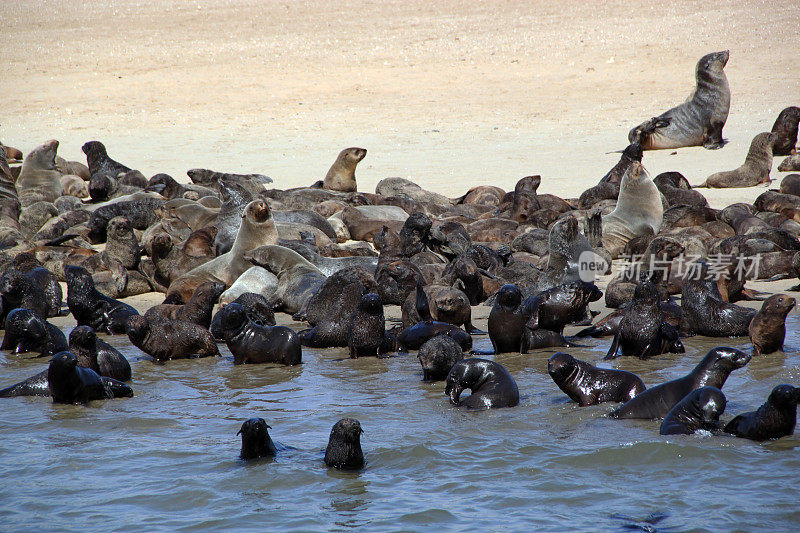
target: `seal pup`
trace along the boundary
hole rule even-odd
[[[249,419],[243,423],[236,435],[241,435],[242,443],[240,458],[244,460],[256,459],[263,457],[271,457],[276,455],[277,449],[270,437],[267,429],[272,429],[262,417]]]
[[[358,420],[351,418],[345,418],[338,421],[332,428],[325,453],[324,462],[329,467],[344,470],[357,470],[362,468],[365,463],[360,441],[360,437],[363,431]]]
[[[455,363],[465,358],[465,354],[459,344],[451,338],[445,335],[440,335],[432,338],[425,342],[419,349],[417,356],[423,370],[423,379],[426,381],[437,381],[446,379],[447,376]]]
[[[217,216],[216,224],[217,232],[214,243],[215,249],[218,256],[230,251],[240,227],[245,208],[249,202],[253,201],[253,196],[247,189],[237,182],[220,177],[219,184],[219,194],[222,201],[222,205]]]
[[[345,149],[340,152],[335,161],[328,171],[322,183],[322,188],[335,191],[344,192],[356,192],[357,188],[355,174],[356,166],[367,155],[367,150],[362,148],[351,147]]]
[[[195,357],[220,356],[219,351],[211,333],[201,326],[189,322],[164,320],[149,320],[143,316],[137,314],[128,319],[126,329],[129,338],[132,344],[147,354],[153,357],[156,362],[162,362],[170,359]]]
[[[738,169],[716,173],[709,176],[704,183],[695,187],[720,188],[749,187],[772,182],[769,176],[772,166],[773,151],[772,146],[774,134],[763,132],[756,135],[751,142],[749,150],[744,163]]]
[[[519,393],[517,385],[513,378],[503,366],[496,362],[484,359],[474,358],[466,358],[454,364],[446,378],[445,392],[453,405],[476,409],[486,409],[516,406],[519,402]],[[464,400],[459,399],[463,389],[470,389],[473,393]]]
[[[128,318],[139,314],[134,307],[102,294],[95,287],[92,277],[86,269],[70,265],[64,268],[67,285],[67,304],[78,325],[89,325],[93,330],[111,334],[121,334],[126,332],[126,325]]]
[[[576,281],[560,285],[542,292],[523,301],[528,320],[525,326],[533,330],[542,329],[553,331],[561,335],[565,326],[585,317],[587,313],[588,303],[599,300],[602,296],[602,292],[595,284],[582,281]]]
[[[733,370],[744,367],[749,361],[751,356],[739,350],[728,347],[718,347],[709,351],[706,355],[690,373],[683,377],[660,384],[645,390],[615,410],[609,413],[609,418],[624,419],[634,418],[639,419],[657,419],[666,415],[672,408],[692,391],[705,386],[710,386],[721,389],[727,378]]]
[[[797,405],[800,400],[800,388],[784,384],[775,387],[771,392],[766,402],[755,411],[743,413],[738,415],[725,425],[724,431],[739,437],[760,441],[779,438],[793,434],[796,423],[796,415]]]
[[[748,329],[755,356],[772,353],[783,349],[786,330],[785,321],[788,314],[796,304],[796,299],[784,294],[774,294],[764,301],[761,308],[754,316],[749,325]]]
[[[82,150],[86,156],[90,175],[93,176],[100,174],[108,176],[116,180],[120,174],[124,174],[130,171],[130,168],[114,160],[109,157],[105,145],[99,141],[89,141],[82,146]]]
[[[416,291],[417,296],[416,309],[421,319],[418,323],[401,331],[397,337],[399,345],[404,349],[418,349],[428,340],[438,335],[446,335],[452,338],[466,351],[472,348],[472,337],[463,330],[449,323],[434,321],[430,313],[430,305],[421,283],[418,281]]]
[[[269,303],[265,297],[259,294],[253,293],[243,293],[230,303],[237,303],[243,307],[249,319],[258,325],[267,326],[274,326],[276,323],[274,313]],[[210,331],[216,340],[223,340],[222,319],[223,311],[225,306],[222,306],[213,317],[211,322]]]
[[[558,352],[548,359],[548,373],[558,387],[574,401],[583,406],[595,405],[605,402],[626,402],[645,390],[645,386],[641,379],[633,373],[621,370],[598,368],[586,362],[576,359],[568,353]]]
[[[696,272],[689,272],[683,282],[681,305],[682,313],[680,329],[682,335],[689,335],[698,334],[712,337],[745,336],[749,334],[749,324],[757,311],[723,301],[717,282],[709,276],[708,265],[702,261],[697,264],[700,269]]]
[[[615,334],[611,345],[604,360],[616,358],[619,351],[625,356],[634,356],[644,359],[664,353],[684,353],[685,349],[675,328],[663,319],[660,304],[660,295],[655,285],[648,281],[643,281],[637,285],[630,305],[626,307],[625,313]]]
[[[225,289],[225,285],[220,282],[209,281],[200,285],[186,304],[181,305],[175,304],[161,304],[150,307],[143,315],[149,319],[156,319],[160,317],[169,320],[185,321],[200,325],[206,329],[210,328],[213,309],[218,299]]]
[[[85,404],[92,400],[122,397],[133,397],[133,390],[123,383],[109,378],[101,378],[94,370],[78,366],[78,358],[66,350],[55,355],[51,361],[47,373],[48,384],[54,403]]]
[[[347,344],[351,358],[370,356],[376,356],[391,351],[396,343],[391,335],[385,331],[385,320],[382,300],[378,294],[372,293],[362,295],[347,332]]]
[[[727,403],[725,396],[718,388],[707,386],[695,390],[690,393],[674,406],[667,414],[661,424],[660,429],[660,435],[683,434],[692,434],[700,429],[711,431],[719,429],[719,417],[723,413]]]
[[[771,132],[774,136],[773,141],[773,156],[787,156],[796,152],[795,148],[797,143],[798,129],[800,122],[800,107],[790,106],[781,111],[772,127]]]
[[[53,309],[52,303],[40,285],[29,276],[12,268],[5,271],[0,280],[0,291],[3,307],[7,311],[16,308],[24,308],[35,312],[40,316],[44,318],[60,315],[60,308]]]
[[[609,214],[602,217],[602,247],[608,251],[612,259],[616,259],[624,250],[626,244],[635,237],[648,234],[658,235],[662,223],[664,209],[660,192],[654,182],[650,179],[641,163],[633,161],[624,175],[620,185],[620,191],[615,209]]]
[[[230,251],[196,267],[174,281],[170,285],[166,303],[181,303],[187,301],[199,285],[207,281],[218,281],[224,283],[228,287],[232,285],[240,275],[253,265],[243,257],[245,253],[263,245],[274,244],[278,243],[278,234],[272,217],[271,210],[266,202],[262,200],[254,200],[247,205],[243,214],[241,226]]]
[[[20,203],[23,208],[40,201],[53,202],[63,194],[63,189],[61,183],[61,174],[56,168],[55,159],[59,142],[55,140],[50,140],[32,151],[25,157],[19,177],[16,183],[16,190]]]
[[[800,171],[800,154],[795,154],[788,157],[781,162],[778,167],[778,172]]]
[[[437,321],[450,323],[457,326],[463,326],[466,331],[472,335],[486,333],[478,329],[471,323],[471,308],[468,297],[461,290],[451,287],[433,284],[427,285],[423,288],[428,299],[432,318]],[[416,312],[416,296],[413,292],[409,294],[401,306],[403,325],[408,327],[419,322],[421,317]]]
[[[17,308],[9,312],[5,320],[5,334],[0,345],[0,350],[6,350],[16,353],[36,352],[41,357],[51,357],[57,353],[69,349],[66,337],[60,329],[47,321],[34,311],[22,308]]]
[[[97,338],[95,331],[88,326],[78,326],[71,331],[69,337],[69,351],[75,354],[81,367],[91,368],[101,376],[109,377],[123,382],[131,380],[132,372],[128,360],[114,347],[102,340]]]
[[[515,284],[506,284],[499,289],[488,318],[488,333],[495,354],[519,352],[526,322],[529,318],[525,311],[525,307],[521,306],[522,300],[522,292]]]
[[[220,310],[222,335],[229,349],[233,355],[235,365],[250,363],[278,363],[286,365],[295,365],[301,363],[302,351],[300,339],[294,331],[284,326],[264,326],[254,323],[248,316],[244,308],[236,303],[231,303]]]
[[[704,55],[698,62],[695,69],[696,87],[690,97],[683,103],[633,128],[628,135],[629,142],[640,142],[644,150],[661,149],[669,149],[701,145],[708,149],[719,149],[727,142],[722,137],[722,131],[728,116],[730,105],[730,90],[724,69],[729,58],[729,50]]]

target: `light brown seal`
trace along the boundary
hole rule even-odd
[[[735,170],[719,172],[708,177],[705,182],[697,187],[719,188],[748,187],[771,182],[769,175],[772,165],[773,152],[772,147],[774,134],[767,132],[763,132],[756,135],[751,142],[749,150],[744,164]]]
[[[345,149],[340,152],[335,161],[328,171],[323,181],[323,188],[325,189],[343,192],[355,192],[357,189],[355,174],[357,164],[368,154],[366,149],[355,147],[351,147]]]
[[[62,195],[61,174],[56,168],[55,163],[56,152],[59,145],[58,140],[50,140],[30,152],[24,159],[21,172],[16,184],[17,193],[22,207],[26,207],[40,201],[53,202]]]

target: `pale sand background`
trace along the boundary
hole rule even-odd
[[[712,172],[739,167],[754,134],[769,129],[782,107],[800,104],[800,56],[798,52],[799,3],[795,1],[743,2],[526,2],[394,1],[390,2],[154,1],[70,1],[2,2],[0,140],[26,152],[50,138],[58,138],[62,157],[85,161],[80,145],[92,139],[104,141],[112,157],[149,175],[164,171],[185,182],[187,168],[200,167],[233,172],[258,172],[272,176],[278,188],[307,184],[322,177],[340,149],[358,145],[370,151],[357,172],[360,189],[369,192],[385,176],[403,176],[454,198],[477,184],[494,184],[509,190],[521,176],[537,173],[544,177],[540,190],[572,198],[597,181],[620,157],[606,152],[626,147],[628,128],[683,101],[693,87],[693,69],[698,58],[711,51],[731,49],[727,72],[732,91],[732,107],[724,134],[731,142],[719,152],[697,148],[645,153],[644,164],[653,175],[668,170],[681,171],[696,185]],[[712,205],[719,208],[736,199],[753,200],[763,188],[710,193]]]

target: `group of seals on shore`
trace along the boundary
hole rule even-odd
[[[160,173],[147,180],[141,172],[111,159],[100,141],[85,143],[86,168],[56,158],[57,140],[46,143],[26,156],[15,184],[9,166],[0,166],[0,198],[9,179],[16,187],[0,207],[2,292],[7,331],[4,348],[53,356],[48,373],[16,391],[49,390],[55,401],[79,402],[128,395],[128,389],[112,382],[116,364],[82,362],[82,350],[102,352],[95,333],[126,334],[134,345],[160,362],[176,357],[219,356],[216,338],[225,342],[236,364],[269,363],[293,365],[302,363],[302,346],[347,348],[352,359],[416,349],[425,380],[445,380],[443,392],[455,406],[476,409],[514,407],[521,399],[514,377],[497,361],[465,356],[479,332],[472,324],[471,305],[492,305],[487,331],[495,354],[524,353],[544,347],[571,346],[563,328],[594,321],[588,305],[604,295],[597,286],[583,278],[587,260],[595,273],[606,273],[620,257],[634,253],[652,259],[667,251],[672,262],[685,253],[728,257],[716,270],[733,271],[732,256],[769,256],[769,276],[796,276],[800,265],[800,190],[788,176],[780,192],[769,191],[753,202],[715,211],[682,175],[672,172],[650,178],[642,163],[644,150],[690,146],[723,147],[722,131],[731,101],[725,70],[727,51],[703,56],[696,68],[696,90],[687,102],[633,129],[618,164],[577,200],[539,193],[541,176],[524,176],[509,193],[497,187],[479,186],[456,198],[443,197],[402,178],[385,178],[372,193],[358,192],[354,171],[368,151],[355,147],[343,150],[321,182],[291,190],[267,188],[271,180],[262,175],[190,170],[191,187]],[[606,302],[625,305],[604,331],[614,335],[609,352],[646,358],[683,351],[680,335],[751,336],[756,356],[780,349],[794,298],[775,294],[758,314],[732,302],[751,295],[740,275],[717,279],[679,277],[671,266],[660,272],[643,260],[644,277],[616,276],[605,291]],[[719,391],[728,373],[746,363],[749,355],[721,346],[711,351],[688,377],[647,389],[633,373],[595,367],[559,351],[547,363],[555,384],[581,405],[625,401],[609,417],[666,417],[662,430],[712,427],[725,407]],[[707,187],[767,181],[773,155],[793,152],[797,134],[797,114],[787,107],[769,132],[755,136],[746,163],[736,171],[708,177]],[[334,426],[325,463],[336,468],[362,467],[358,422],[347,418]],[[67,282],[67,304],[78,325],[67,348],[46,320],[61,313],[61,295],[54,305],[53,279]],[[262,419],[242,426],[242,458],[275,453]],[[135,293],[137,284],[166,294],[164,302],[141,314],[117,298]],[[88,183],[89,201],[63,195],[64,168]],[[383,309],[386,304],[403,305],[403,325],[387,330]],[[298,332],[274,323],[276,310],[307,322],[311,328]],[[731,425],[732,434],[763,435],[757,421]],[[795,396],[781,389],[765,412]],[[212,312],[223,291],[229,291],[216,315]],[[668,298],[682,293],[680,307]],[[666,310],[678,307],[678,320]],[[107,244],[100,254],[92,244]]]

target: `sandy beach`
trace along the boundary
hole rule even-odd
[[[1,80],[0,140],[25,152],[53,137],[60,141],[59,155],[83,161],[82,143],[100,139],[114,158],[150,176],[160,171],[186,181],[186,169],[200,167],[233,172],[259,172],[274,177],[276,187],[300,186],[321,178],[341,148],[360,145],[370,151],[358,170],[359,190],[371,191],[382,177],[405,176],[432,190],[455,197],[477,184],[493,184],[509,190],[522,175],[542,174],[541,191],[572,198],[597,181],[617,161],[629,128],[683,101],[694,86],[693,69],[698,58],[711,51],[731,49],[727,70],[733,100],[724,135],[731,142],[717,152],[696,148],[646,153],[643,164],[653,174],[677,169],[697,185],[711,173],[740,166],[754,134],[769,129],[781,108],[798,103],[800,62],[795,41],[800,8],[796,2],[656,2],[633,6],[625,2],[428,2],[291,2],[216,0],[180,2],[158,0],[147,4],[130,1],[5,3],[0,60],[9,68]],[[753,201],[762,188],[710,192],[711,205],[718,208],[738,199]]]

